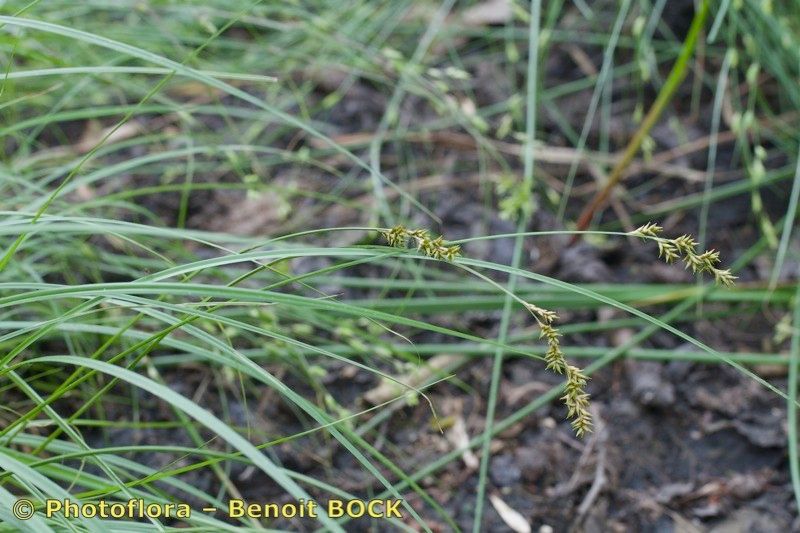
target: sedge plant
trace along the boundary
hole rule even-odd
[[[553,155],[534,142],[542,129],[533,111],[546,104],[557,135],[580,154],[588,141],[568,120],[560,100],[603,86],[591,99],[604,125],[599,156],[614,161],[607,139],[611,114],[610,90],[644,70],[689,62],[690,55],[662,23],[660,7],[626,2],[607,28],[600,8],[581,1],[579,11],[597,30],[577,33],[561,29],[563,3],[514,5],[506,26],[463,24],[460,3],[444,2],[429,14],[411,1],[354,2],[351,7],[259,2],[5,2],[0,17],[1,90],[0,258],[0,531],[255,531],[297,524],[199,512],[205,507],[222,509],[231,498],[354,499],[369,497],[402,499],[404,519],[371,524],[403,530],[462,529],[462,521],[431,481],[473,449],[492,455],[494,439],[556,401],[568,419],[559,430],[587,439],[593,427],[589,379],[618,358],[729,364],[787,401],[793,486],[799,495],[796,419],[798,339],[796,287],[778,280],[783,262],[789,263],[800,179],[796,165],[774,164],[797,156],[796,138],[782,114],[798,97],[792,23],[752,3],[734,2],[716,15],[705,57],[708,65],[727,59],[718,86],[744,78],[754,97],[732,104],[737,126],[734,151],[757,173],[664,200],[631,214],[634,232],[606,219],[597,231],[579,232],[600,239],[644,238],[664,260],[714,278],[716,284],[572,283],[469,253],[471,245],[513,238],[519,260],[523,242],[570,232],[526,232],[535,210],[569,204],[569,192],[533,180],[535,167]],[[729,199],[793,182],[792,206],[780,221],[754,204],[761,230],[779,237],[772,288],[747,283],[726,291],[740,273],[777,242],[760,234],[726,269],[704,234],[669,238],[652,220],[701,207],[706,218]],[[493,357],[498,370],[505,360],[525,360],[562,378],[560,384],[491,415],[491,421],[454,447],[442,435],[449,423],[437,411],[445,395],[475,395],[500,405],[498,393],[478,390],[463,367]],[[440,151],[468,146],[476,161],[454,166],[474,179],[490,206],[517,223],[517,231],[449,241],[423,228],[439,226],[429,197],[441,171]],[[778,347],[720,352],[689,334],[700,303],[708,320],[758,315],[765,301],[786,314],[792,356],[788,392],[750,370],[753,364],[790,365]],[[189,501],[195,513],[182,524],[163,518],[135,521],[43,515],[45,500],[55,498],[80,502],[141,500],[155,505]],[[555,48],[577,44],[604,52],[601,70],[574,80],[547,80],[537,68]],[[350,111],[354,90],[367,86],[392,95],[375,135],[347,129],[361,123]],[[487,63],[501,65],[512,84],[509,96],[482,106],[477,72]],[[463,317],[473,311],[499,311],[508,319],[497,338],[486,338],[465,327]],[[601,335],[622,327],[635,331],[622,345],[609,349],[581,345],[574,335]],[[375,406],[358,401],[366,387],[390,380],[399,392]],[[658,332],[669,332],[695,351],[642,347]],[[24,522],[6,512],[20,498],[32,501],[37,516]],[[319,516],[308,527],[347,531],[351,519]],[[764,75],[777,79],[786,98],[776,101],[760,93]],[[424,120],[404,117],[410,97],[433,110]],[[601,324],[585,316],[608,306],[626,315]],[[431,362],[443,352],[465,355],[443,370]],[[509,317],[516,312],[535,327],[518,330]],[[526,178],[516,181],[514,157],[522,155]],[[431,367],[421,384],[407,379],[416,369]],[[713,143],[724,143],[724,121],[718,117]],[[480,505],[491,481],[478,473]],[[732,58],[741,34],[753,40]],[[664,93],[675,91],[681,78],[669,78]],[[649,192],[647,184],[631,185],[630,194]],[[486,519],[476,508],[473,519],[479,529]],[[632,32],[628,13],[644,22]],[[336,216],[353,213],[353,225]]]

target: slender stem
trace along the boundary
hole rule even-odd
[[[798,391],[798,366],[800,366],[800,286],[799,284],[795,299],[793,323],[793,333],[791,342],[788,387],[787,413],[788,421],[788,439],[789,459],[791,480],[798,511],[800,511],[800,459],[798,455],[797,399]]]
[[[524,157],[523,185],[527,191],[531,191],[534,184],[533,170],[534,166],[534,144],[536,128],[537,85],[538,81],[539,29],[541,14],[541,0],[532,0],[531,5],[531,14],[528,34],[529,38],[527,73],[526,138]],[[473,532],[478,533],[483,530],[482,525],[483,512],[486,490],[488,469],[491,452],[491,438],[486,438],[483,442],[473,524]],[[500,346],[495,350],[487,408],[484,435],[491,435],[494,428],[494,421],[502,371],[504,351]],[[515,302],[514,295],[519,278],[514,274],[510,274],[504,304],[498,336],[498,342],[505,343],[507,339],[511,313]],[[518,269],[521,261],[524,238],[519,234],[515,239],[511,266]],[[522,210],[517,225],[517,234],[524,232],[530,217],[530,211]]]

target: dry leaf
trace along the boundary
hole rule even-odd
[[[469,444],[470,439],[466,431],[466,425],[462,416],[458,416],[451,427],[447,432],[446,437],[453,445],[455,449],[466,448]],[[465,449],[461,456],[468,469],[475,470],[479,467],[479,461],[471,449]]]
[[[513,509],[498,496],[490,493],[489,498],[494,508],[506,524],[510,528],[517,533],[531,533],[532,530],[530,525],[523,515],[517,511]]]
[[[415,368],[413,372],[398,378],[399,381],[413,387],[418,387],[432,380],[443,373],[446,374],[468,361],[468,358],[462,355],[442,354],[433,357],[420,367]],[[393,399],[408,390],[398,383],[384,379],[379,385],[364,394],[364,400],[373,405],[377,405]]]

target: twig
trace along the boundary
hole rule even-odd
[[[595,436],[598,453],[595,468],[595,473],[593,482],[589,490],[578,508],[578,516],[575,521],[575,524],[580,523],[584,518],[607,482],[607,478],[605,472],[607,456],[607,430],[597,411],[596,406],[593,406],[593,417],[596,422],[596,431]]]

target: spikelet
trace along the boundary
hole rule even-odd
[[[446,245],[442,236],[432,238],[425,229],[421,229],[409,230],[403,226],[399,225],[387,230],[383,230],[382,233],[390,246],[395,247],[402,248],[406,247],[409,240],[413,240],[418,251],[427,256],[436,259],[448,261],[452,261],[461,254],[459,245]]]

